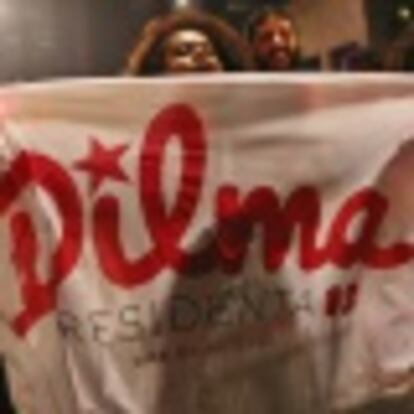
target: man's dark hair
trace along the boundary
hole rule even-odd
[[[214,16],[201,12],[190,10],[186,10],[159,17],[154,19],[147,24],[134,47],[128,58],[127,65],[124,72],[128,75],[156,75],[164,72],[164,63],[163,54],[165,41],[174,32],[187,29],[196,30],[206,34],[213,44],[222,63],[225,71],[236,71],[249,70],[254,68],[254,62],[248,45],[238,32],[222,20]]]
[[[288,20],[292,23],[294,30],[297,31],[295,23],[294,25],[294,20],[290,13],[285,10],[287,9],[271,7],[265,7],[260,9],[252,14],[252,15],[248,20],[246,27],[246,36],[249,41],[252,41],[255,33],[256,28],[262,24],[268,17],[273,16],[279,17]]]

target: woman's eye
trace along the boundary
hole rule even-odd
[[[175,48],[175,54],[179,56],[184,56],[190,53],[190,47],[188,45],[182,44]]]

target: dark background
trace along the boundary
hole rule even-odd
[[[172,9],[174,1],[165,0],[0,0],[0,81],[29,80],[51,77],[86,75],[116,75],[121,69],[128,53],[145,21],[154,16]],[[402,22],[395,18],[395,11],[401,4],[410,6],[414,12],[414,0],[366,0],[365,10],[372,46],[385,44],[398,34]],[[222,16],[237,27],[242,28],[251,11],[266,4],[289,5],[289,0],[272,1],[254,0],[192,0],[193,4]],[[307,0],[310,6],[320,0]]]

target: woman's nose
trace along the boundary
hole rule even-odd
[[[197,46],[194,50],[194,56],[198,59],[205,58],[206,54],[206,52],[205,48],[201,46]]]

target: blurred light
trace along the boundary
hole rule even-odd
[[[407,21],[411,19],[412,17],[412,13],[410,8],[406,6],[403,6],[398,9],[397,13],[400,19],[403,20]]]
[[[175,0],[175,7],[178,8],[183,8],[187,7],[191,5],[191,1],[189,0]]]

